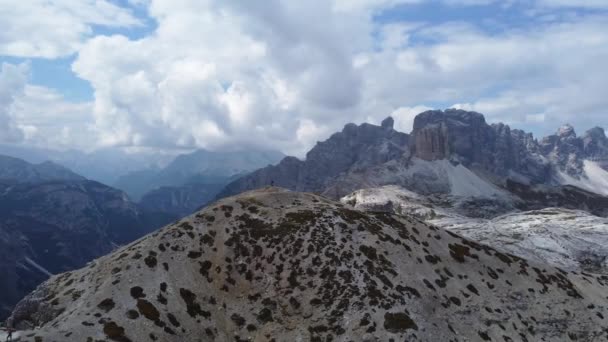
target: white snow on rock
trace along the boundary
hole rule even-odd
[[[603,195],[608,195],[608,172],[599,166],[596,162],[585,160],[583,169],[584,173],[579,179],[576,178],[563,172],[558,172],[558,182],[564,185],[571,185],[596,193]]]
[[[592,215],[584,211],[555,208],[549,208],[541,210],[513,213],[497,217],[490,220],[461,217],[444,217],[428,220],[428,222],[453,231],[480,242],[497,247],[519,256],[539,262],[543,262],[570,270],[584,270],[604,273],[608,272],[608,219]]]
[[[407,171],[411,177],[416,177],[425,174],[425,178],[431,177],[439,182],[446,182],[449,189],[449,193],[453,196],[462,197],[479,197],[488,198],[498,196],[503,196],[504,192],[489,182],[483,179],[461,164],[455,165],[447,160],[443,160],[427,161],[419,159],[414,159],[414,161]]]
[[[518,256],[570,270],[583,270],[604,273],[608,273],[608,218],[598,217],[584,211],[555,208],[522,212],[515,212],[489,219],[468,217],[457,213],[447,202],[440,205],[431,202],[427,199],[409,191],[395,186],[389,186],[378,188],[361,190],[342,198],[341,202],[361,210],[376,210],[390,211],[403,215],[412,215],[431,224],[450,230],[474,240],[493,246]]]

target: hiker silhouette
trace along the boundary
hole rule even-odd
[[[7,333],[7,337],[6,341],[8,342],[13,340],[12,337],[14,330],[13,328],[9,327],[6,328]]]

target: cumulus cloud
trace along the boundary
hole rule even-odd
[[[608,34],[605,28],[608,24],[605,18],[591,18],[580,22],[549,25],[534,33],[524,33],[514,34],[484,43],[483,38],[476,36],[469,37],[471,50],[460,53],[486,57],[476,60],[478,70],[495,84],[501,84],[501,89],[489,94],[481,93],[469,103],[460,106],[489,114],[491,119],[508,122],[525,128],[528,123],[543,123],[534,127],[545,134],[565,122],[573,122],[582,129],[597,125],[608,126],[608,117],[606,113],[608,102],[602,95],[608,84],[608,70],[603,61],[608,59]],[[538,117],[542,114],[543,121],[530,119],[531,115]],[[480,83],[486,89],[493,87],[487,83]]]
[[[93,133],[91,116],[92,104],[88,102],[77,103],[66,100],[57,90],[30,84],[26,84],[21,94],[15,98],[12,110],[12,115],[17,126],[21,131],[26,142],[31,145],[64,149],[75,148],[86,150],[92,148],[91,137]]]
[[[44,147],[67,148],[91,148],[92,121],[90,116],[91,108],[91,103],[75,103],[65,100],[62,95],[55,90],[30,84],[30,63],[15,64],[3,63],[0,69],[0,143],[19,143],[24,142],[30,145],[38,145]]]
[[[91,82],[96,94],[94,110],[96,126],[103,145],[175,145],[184,147],[233,148],[240,146],[270,147],[279,145],[285,150],[299,154],[304,153],[303,141],[293,140],[296,135],[311,140],[311,122],[316,127],[343,125],[346,112],[351,111],[356,120],[361,97],[361,79],[352,62],[353,49],[364,49],[370,45],[371,22],[367,14],[353,9],[339,12],[327,1],[293,2],[272,1],[262,2],[199,2],[155,0],[151,2],[149,13],[158,21],[158,29],[153,35],[139,40],[130,40],[123,36],[97,37],[89,41],[80,51],[73,69],[79,76]],[[323,128],[315,128],[312,132],[324,132]]]
[[[608,85],[608,71],[603,61],[608,59],[608,36],[606,18],[590,17],[578,21],[538,24],[534,31],[510,30],[490,34],[471,23],[456,22],[434,25],[418,22],[381,23],[374,20],[374,14],[396,5],[400,1],[368,1],[346,2],[311,1],[301,2],[181,1],[151,0],[148,13],[158,22],[157,31],[142,39],[132,40],[120,35],[94,37],[83,46],[73,67],[78,76],[89,81],[95,90],[94,127],[102,145],[122,146],[199,147],[214,149],[248,147],[279,147],[288,153],[302,155],[310,146],[347,122],[378,121],[392,113],[400,130],[409,131],[415,113],[442,104],[487,113],[489,121],[504,121],[518,127],[538,129],[546,122],[560,121],[581,122],[580,113],[602,125],[608,100],[601,93]]]
[[[488,30],[478,23],[458,21],[435,23],[379,20],[377,16],[398,6],[416,5],[426,0],[289,1],[127,0],[131,5],[143,8],[155,23],[154,31],[138,39],[120,35],[95,35],[91,25],[132,26],[141,23],[129,11],[103,0],[49,2],[38,0],[44,10],[64,19],[55,22],[38,12],[31,15],[43,22],[32,31],[31,39],[23,39],[30,16],[22,3],[12,9],[14,18],[25,18],[24,24],[8,21],[12,34],[0,33],[0,54],[53,57],[78,51],[71,70],[95,89],[93,103],[69,103],[56,91],[22,82],[3,115],[14,133],[27,140],[59,146],[118,147],[163,149],[200,147],[212,149],[277,148],[299,156],[348,122],[379,122],[388,115],[394,115],[397,129],[409,133],[415,114],[431,108],[452,106],[483,112],[490,122],[502,121],[516,127],[546,133],[565,121],[583,127],[607,124],[608,98],[603,94],[608,87],[608,19],[601,13],[559,18],[522,27]],[[450,6],[511,5],[522,1],[499,2],[490,0],[441,0]],[[540,0],[528,3],[528,8],[568,8],[575,3],[564,0]],[[0,0],[0,21],[5,14]]]
[[[2,25],[0,32],[0,55],[23,57],[36,57],[53,58],[68,55],[74,53],[86,38],[93,35],[93,25],[112,27],[128,27],[142,24],[126,9],[118,6],[107,0],[36,0],[20,1],[0,0],[0,21]]]
[[[17,142],[23,140],[23,132],[17,126],[12,111],[16,98],[22,94],[24,90],[28,76],[29,68],[27,64],[14,65],[6,63],[2,63],[0,70],[0,142]]]

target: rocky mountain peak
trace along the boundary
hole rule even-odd
[[[480,113],[458,109],[448,109],[444,110],[432,110],[426,111],[417,115],[414,121],[414,130],[431,125],[451,122],[451,124],[458,125],[480,126],[486,124],[484,116]]]
[[[264,168],[230,183],[218,197],[220,198],[269,185],[277,185],[291,190],[321,192],[332,179],[346,172],[362,169],[398,158],[409,152],[408,145],[409,135],[395,131],[392,127],[394,120],[389,117],[383,121],[381,126],[365,123],[358,125],[352,123],[345,125],[342,131],[333,134],[326,140],[318,143],[307,153],[304,161],[294,160],[295,158],[285,158],[277,165]]]
[[[426,160],[449,159],[453,157],[464,163],[470,163],[474,162],[481,157],[482,147],[481,140],[487,140],[487,136],[489,127],[486,123],[482,114],[456,109],[448,109],[444,111],[438,110],[427,111],[420,114],[414,119],[414,128],[413,132],[415,157]]]
[[[571,125],[567,124],[558,129],[557,133],[546,137],[541,140],[540,147],[543,154],[560,170],[573,177],[579,177],[583,171],[583,162],[585,158],[584,148],[582,139],[578,138],[574,129]]]
[[[600,276],[576,274],[537,264],[474,242],[455,234],[408,217],[378,212],[360,212],[318,196],[271,187],[221,200],[195,214],[93,262],[83,269],[55,276],[21,302],[12,315],[13,324],[22,329],[35,328],[22,334],[43,341],[65,341],[66,333],[72,341],[100,340],[129,341],[184,341],[196,336],[203,340],[228,341],[326,341],[330,340],[399,341],[499,340],[504,336],[519,336],[527,340],[581,340],[604,333],[608,301],[603,294],[608,283]]]
[[[600,127],[595,127],[593,128],[588,130],[585,134],[583,138],[586,139],[594,140],[605,141],[608,139],[606,136],[604,128]]]
[[[392,130],[394,126],[394,119],[390,116],[386,118],[381,122],[381,127],[388,130]]]
[[[564,138],[568,138],[573,137],[571,138],[576,138],[576,135],[574,127],[569,124],[565,124],[558,129],[557,134],[559,137]]]
[[[597,162],[600,166],[606,170],[608,170],[608,139],[603,128],[599,127],[594,127],[586,132],[582,138],[583,142],[585,157],[593,161]]]
[[[536,153],[538,149],[536,140],[531,135],[519,130],[513,130],[507,125],[501,124],[487,125],[483,114],[456,109],[449,109],[444,111],[438,110],[429,111],[419,114],[414,121],[414,125],[412,150],[415,157],[429,161],[446,159],[495,174],[502,177],[515,175],[528,181],[539,182],[545,179],[548,171],[547,166]]]

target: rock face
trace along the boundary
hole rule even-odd
[[[39,326],[36,330],[22,332],[32,340],[53,341],[111,340],[116,341],[325,341],[329,340],[360,341],[551,340],[590,340],[606,338],[608,278],[589,274],[578,274],[538,265],[409,218],[385,213],[365,213],[352,210],[318,196],[271,188],[224,199],[205,209],[94,262],[84,269],[55,276],[22,301],[11,316],[17,327]]]
[[[338,199],[360,189],[397,185],[424,195],[439,195],[450,201],[455,197],[481,199],[486,208],[475,216],[481,217],[506,213],[517,208],[538,209],[563,204],[569,208],[589,210],[604,216],[607,212],[602,207],[608,192],[608,171],[601,169],[603,161],[608,159],[606,136],[601,128],[592,129],[581,139],[577,138],[572,128],[567,125],[555,135],[546,138],[540,143],[529,133],[501,124],[488,125],[482,114],[453,109],[443,111],[437,110],[421,113],[415,118],[413,131],[410,137],[392,130],[393,120],[389,117],[380,126],[347,124],[343,131],[318,144],[309,152],[304,162],[289,156],[278,165],[265,168],[232,182],[219,194],[218,198],[273,184],[293,190],[316,192],[333,199]],[[472,210],[480,209],[478,205],[471,205]],[[488,200],[494,201],[493,205],[485,205]],[[586,191],[572,190],[573,186]],[[595,192],[598,196],[584,193]]]
[[[393,129],[394,120],[389,117],[382,122],[381,126],[377,126],[366,123],[358,126],[354,124],[347,124],[341,132],[333,134],[330,138],[323,142],[318,142],[316,146],[307,153],[305,161],[301,161],[294,157],[286,157],[277,165],[264,168],[231,183],[217,196],[221,198],[245,191],[270,185],[274,185],[293,190],[302,191],[321,192],[338,176],[343,173],[363,169],[408,155],[408,135],[398,132]]]
[[[5,318],[14,304],[52,274],[63,272],[83,266],[87,262],[111,251],[117,246],[130,242],[146,234],[152,229],[169,221],[174,218],[141,211],[134,203],[130,202],[124,193],[96,182],[84,180],[85,181],[52,181],[39,183],[17,184],[13,182],[0,182],[0,275],[0,318]]]
[[[22,183],[33,183],[56,180],[67,180],[71,181],[78,180],[84,180],[85,178],[59,165],[52,162],[45,162],[38,164],[31,164],[20,159],[2,155],[0,155],[0,180],[17,182]]]
[[[584,144],[582,140],[577,137],[573,127],[569,125],[565,125],[558,130],[557,134],[543,138],[540,144],[542,153],[546,156],[563,171],[572,176],[578,176],[583,168],[584,150]]]
[[[559,129],[557,133],[546,137],[541,140],[540,145],[542,153],[554,163],[562,171],[571,176],[580,177],[584,170],[584,161],[587,160],[595,162],[600,165],[603,169],[608,170],[608,140],[603,129],[598,127],[593,128],[585,133],[582,137],[578,137],[573,127],[569,125],[565,125]]]
[[[606,137],[604,129],[599,127],[595,127],[585,133],[586,134],[582,137],[585,156],[589,159],[597,162],[601,166],[608,171],[608,138]]]
[[[429,161],[446,159],[463,164],[468,167],[475,168],[503,177],[508,176],[514,176],[538,183],[546,180],[549,175],[549,165],[543,162],[538,153],[537,143],[531,135],[519,130],[511,130],[509,126],[502,124],[488,125],[482,114],[453,109],[443,111],[437,110],[429,111],[419,114],[415,119],[414,123],[412,151],[414,156],[420,159]]]
[[[422,113],[415,117],[413,134],[413,145],[414,155],[420,159],[427,160],[449,159],[452,154],[458,155],[466,165],[475,162],[483,162],[485,157],[483,151],[484,145],[479,143],[490,140],[488,127],[483,116],[479,113],[456,110],[443,111],[435,110]]]

